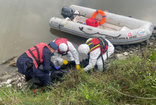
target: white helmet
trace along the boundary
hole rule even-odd
[[[86,44],[81,44],[78,48],[78,52],[81,53],[83,53],[87,55],[88,54],[90,49],[88,45]]]
[[[66,44],[65,43],[61,43],[59,46],[59,50],[62,52],[67,52],[68,49]]]

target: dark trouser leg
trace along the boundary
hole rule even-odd
[[[26,81],[29,81],[33,76],[33,64],[32,64],[27,61],[26,63],[27,67],[26,71],[25,72],[25,77]]]
[[[42,82],[44,86],[51,86],[52,85],[51,80],[51,79],[48,73],[46,73],[42,70],[38,69],[36,69],[34,73],[34,77],[36,77]]]

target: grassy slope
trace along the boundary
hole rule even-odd
[[[16,88],[0,88],[0,104],[15,104],[34,105],[32,104],[39,105],[94,105],[115,105],[113,104],[121,105],[126,104],[155,105],[156,103],[156,99],[145,99],[148,98],[156,98],[156,52],[154,48],[152,48],[148,50],[145,49],[141,55],[143,56],[139,56],[135,55],[131,56],[125,60],[117,60],[111,61],[111,63],[108,69],[103,73],[98,72],[84,73],[80,73],[77,71],[72,72],[64,77],[64,81],[60,83],[61,82],[56,83],[54,88],[51,90],[40,89],[35,92],[31,90],[19,91],[18,92]]]

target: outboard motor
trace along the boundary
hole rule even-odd
[[[63,7],[61,13],[61,14],[64,18],[68,18],[67,17],[71,19],[72,21],[74,17],[74,13],[73,10],[69,7]]]

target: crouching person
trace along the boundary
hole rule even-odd
[[[97,69],[100,71],[103,71],[104,69],[104,62],[110,55],[114,53],[114,47],[111,42],[106,39],[105,39],[101,37],[97,38],[89,38],[86,42],[85,44],[81,44],[78,48],[79,53],[83,53],[87,55],[88,55],[89,63],[84,69],[81,70],[87,71],[93,68],[94,68],[95,65],[97,65]]]
[[[58,48],[58,49],[54,54],[53,59],[54,57],[54,64],[57,66],[59,66],[63,64],[66,65],[69,63],[67,62],[70,61],[74,61],[76,65],[76,69],[80,69],[79,55],[76,49],[70,41],[65,38],[57,38],[57,39],[52,42],[55,42],[57,44]],[[67,57],[68,61],[66,59],[65,61],[62,57],[61,59],[61,56],[65,56]]]
[[[56,49],[57,51],[57,46],[54,42],[50,42],[48,45],[44,43],[40,43],[35,46],[32,47],[25,51],[22,55],[18,57],[16,64],[18,68],[18,72],[19,72],[25,75],[26,81],[30,80],[32,78],[38,78],[40,82],[44,85],[42,86],[48,86],[52,85],[51,83],[51,79],[49,75],[50,69],[51,67],[56,68],[57,68],[51,61],[51,57],[52,53],[54,53]],[[43,69],[38,68],[41,66],[41,64]]]

